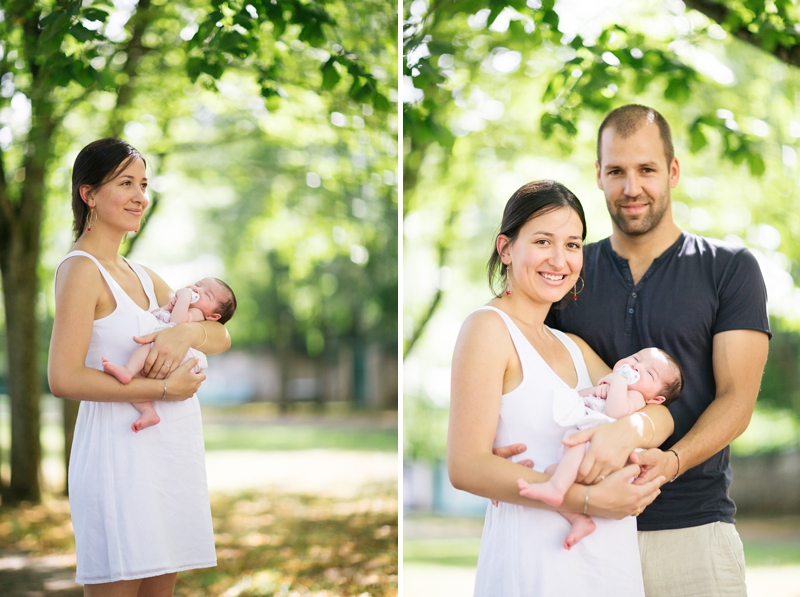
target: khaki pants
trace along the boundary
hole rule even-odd
[[[716,522],[700,526],[681,529],[654,531],[639,531],[638,536],[646,597],[747,597],[743,545],[733,523]]]

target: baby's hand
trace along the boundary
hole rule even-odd
[[[614,371],[613,371],[608,374],[599,380],[599,385],[606,385],[615,383],[622,382],[627,386],[627,380],[625,377]]]
[[[176,291],[175,295],[175,299],[183,298],[187,298],[191,301],[192,294],[192,290],[188,288],[181,288]]]
[[[171,312],[173,309],[177,300],[177,297],[174,293],[168,302],[163,308]]]
[[[596,387],[594,393],[598,398],[607,399],[608,395],[609,383],[602,383]]]

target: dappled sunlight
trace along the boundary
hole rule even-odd
[[[398,508],[396,483],[362,487],[361,495],[345,499],[281,493],[276,491],[212,495],[211,501],[218,566],[179,573],[175,595],[181,597],[204,597],[210,595],[253,597],[272,593],[314,597],[342,597],[347,596],[392,597],[397,595],[397,524]],[[28,595],[33,590],[44,590],[40,595],[82,595],[82,590],[69,579],[74,579],[74,544],[67,498],[50,495],[39,505],[22,504],[14,508],[0,508],[0,543],[5,547],[0,559],[0,582],[9,597]]]

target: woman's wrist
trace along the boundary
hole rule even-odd
[[[205,345],[208,339],[208,332],[205,326],[204,326],[199,322],[193,322],[199,329],[203,336],[202,340],[198,343],[192,343],[193,348],[198,349]]]

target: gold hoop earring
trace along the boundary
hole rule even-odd
[[[584,290],[585,286],[585,282],[582,277],[579,276],[573,289],[573,300],[577,300],[577,295]],[[581,287],[578,291],[577,286],[578,282],[582,283],[581,284]]]
[[[91,231],[92,227],[97,221],[97,216],[95,211],[93,207],[90,207],[90,211],[87,215],[86,228],[87,231]]]

